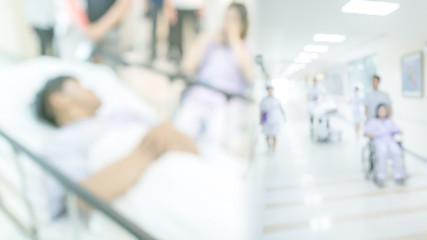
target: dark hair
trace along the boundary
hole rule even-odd
[[[64,76],[59,76],[49,79],[43,87],[37,94],[35,100],[33,104],[37,118],[50,124],[56,126],[58,126],[52,107],[48,100],[52,93],[61,91],[64,83],[68,80],[76,78],[70,76],[62,75]]]
[[[249,26],[249,22],[247,9],[246,9],[245,5],[241,3],[234,2],[229,5],[228,9],[234,8],[239,14],[242,25],[242,29],[241,36],[242,39],[246,38]]]
[[[377,75],[373,75],[372,78],[374,78],[378,80],[379,81],[381,81],[381,78]]]
[[[376,109],[376,118],[379,118],[379,114],[378,113],[380,108],[383,107],[387,107],[387,105],[383,103],[382,103],[378,105]]]

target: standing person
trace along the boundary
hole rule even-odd
[[[215,34],[201,36],[189,53],[183,60],[182,71],[188,75],[196,75],[197,82],[213,87],[227,93],[240,94],[242,95],[246,93],[252,80],[252,64],[244,42],[248,31],[248,17],[245,5],[238,3],[232,3],[228,8],[224,17],[222,30]],[[181,106],[178,111],[175,118],[175,124],[180,130],[195,138],[203,132],[211,133],[214,138],[223,139],[225,134],[231,135],[238,130],[242,128],[244,116],[246,108],[246,104],[242,99],[232,98],[228,103],[225,94],[205,87],[196,85],[189,89],[183,99]],[[227,122],[224,118],[224,110],[229,108],[230,115]]]
[[[82,1],[74,0],[66,0],[66,7],[70,15],[74,25],[78,27],[88,39],[93,42],[98,49],[104,49],[110,52],[117,54],[119,53],[119,38],[118,25],[121,20],[125,17],[127,12],[131,8],[132,0],[86,0],[84,5]],[[79,39],[84,42],[87,39]]]
[[[266,136],[266,139],[269,151],[274,152],[276,147],[277,135],[279,134],[282,121],[285,119],[285,113],[282,105],[279,99],[275,98],[273,94],[273,86],[267,86],[268,96],[263,99],[260,106],[261,112],[261,119],[260,121],[263,127],[263,132]]]
[[[199,32],[200,19],[203,14],[205,6],[205,0],[165,0],[166,13],[169,20],[170,25],[169,36],[169,41],[168,58],[179,63],[183,55],[184,51],[184,45],[183,41],[186,24],[190,24],[191,30],[195,33]]]
[[[157,56],[157,32],[158,24],[159,14],[162,9],[164,4],[164,0],[148,0],[149,2],[149,10],[148,14],[151,18],[152,20],[151,45],[151,52],[150,61],[154,61]]]
[[[97,0],[87,0],[87,12],[89,19],[90,23],[85,32],[88,37],[93,41],[97,43],[97,47],[107,49],[116,53],[120,53],[119,52],[118,48],[120,39],[119,35],[118,26],[119,22],[124,18],[130,9],[132,4],[132,0],[105,0],[101,1]]]
[[[365,105],[365,111],[367,119],[368,120],[374,118],[375,118],[376,114],[377,107],[381,104],[382,104],[386,105],[389,116],[393,115],[392,114],[392,110],[391,101],[389,95],[385,92],[379,90],[379,86],[381,79],[379,76],[375,75],[372,78],[372,84],[373,90],[369,93],[366,95],[364,103]]]
[[[308,95],[308,100],[312,102],[319,101],[326,94],[326,90],[323,85],[320,84],[318,79],[316,76],[313,80],[313,85],[309,88]]]
[[[353,95],[349,101],[352,105],[353,121],[357,138],[359,138],[360,126],[364,120],[364,114],[365,110],[364,103],[364,97],[362,91],[361,93],[361,88],[359,84],[355,84]]]
[[[376,156],[376,176],[375,180],[378,186],[382,187],[387,174],[387,161],[390,157],[393,161],[394,171],[394,177],[397,183],[403,184],[406,178],[406,174],[402,160],[402,150],[396,141],[393,137],[394,135],[402,133],[398,126],[388,117],[388,107],[384,104],[378,104],[376,112],[376,116],[369,120],[365,128],[365,135],[373,140]]]
[[[40,44],[40,55],[47,55],[49,50],[51,55],[53,53],[53,40],[54,36],[55,14],[55,5],[54,0],[26,0],[26,11],[27,19],[36,33],[38,37]]]

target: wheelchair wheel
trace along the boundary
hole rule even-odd
[[[362,149],[362,168],[363,174],[364,174],[366,179],[368,179],[372,176],[374,168],[374,154],[369,143]]]

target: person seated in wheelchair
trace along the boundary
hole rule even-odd
[[[371,139],[373,143],[375,151],[376,162],[374,163],[376,174],[375,181],[379,186],[383,186],[387,173],[387,160],[392,158],[394,169],[394,177],[397,183],[401,184],[405,183],[406,175],[402,160],[402,150],[399,144],[394,137],[397,134],[402,134],[400,129],[388,115],[386,104],[380,104],[377,108],[376,113],[376,117],[368,121],[365,127],[365,135]]]

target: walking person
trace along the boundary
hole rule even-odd
[[[353,121],[357,138],[359,138],[360,132],[360,127],[361,125],[364,121],[365,116],[364,111],[365,111],[364,102],[364,96],[362,92],[361,93],[361,88],[360,84],[355,84],[354,89],[353,96],[352,96],[349,102],[352,106]]]
[[[372,84],[373,90],[369,93],[366,95],[364,103],[365,103],[365,108],[367,120],[369,120],[376,117],[376,113],[377,109],[380,104],[384,104],[386,106],[389,117],[392,115],[392,107],[391,100],[389,94],[383,91],[379,90],[379,86],[381,81],[381,79],[378,75],[374,75],[372,78]]]
[[[274,96],[274,91],[272,86],[267,86],[268,96],[263,99],[260,106],[261,110],[261,117],[260,121],[263,127],[263,132],[266,136],[266,140],[268,145],[268,151],[275,152],[277,140],[277,136],[280,132],[280,130],[282,123],[286,118],[284,110],[282,105],[279,99]]]

